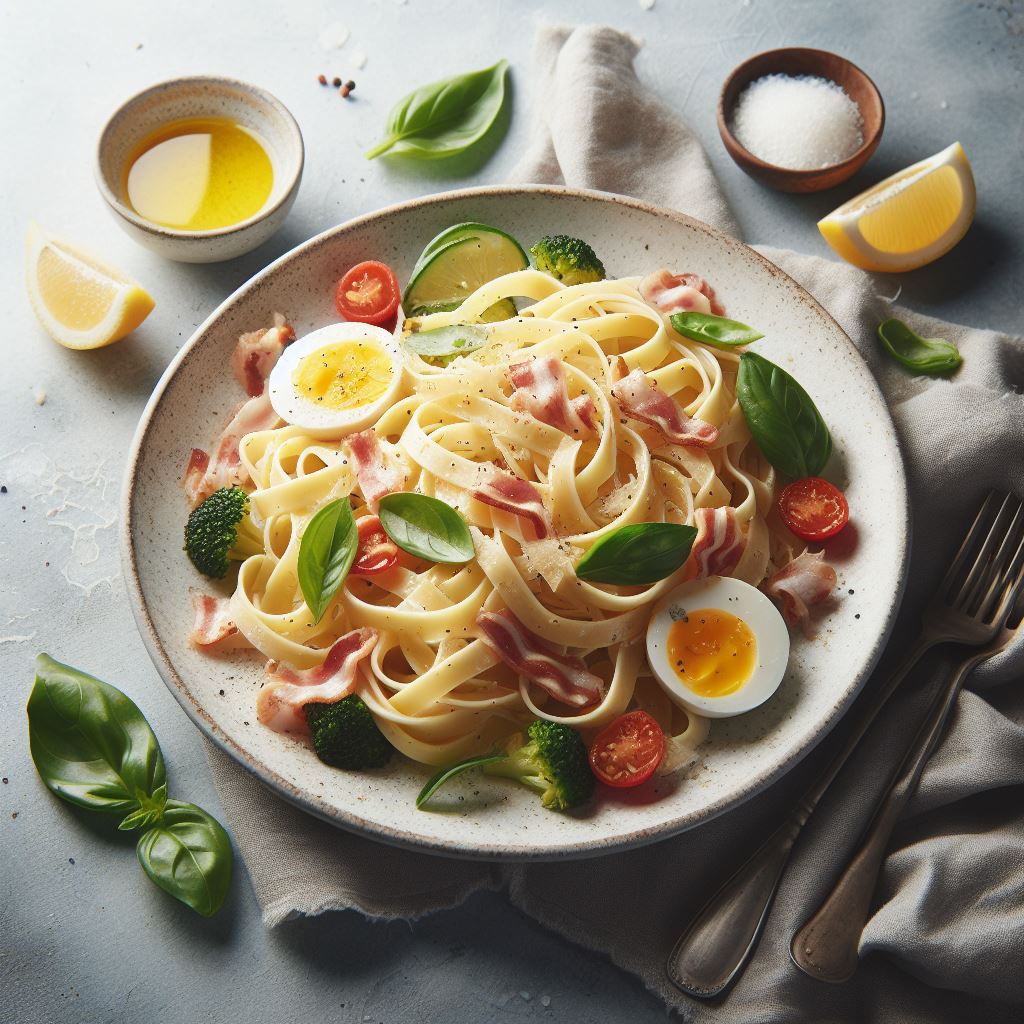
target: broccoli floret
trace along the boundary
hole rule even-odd
[[[388,762],[393,749],[378,727],[366,703],[355,693],[333,703],[308,703],[302,707],[311,730],[315,752],[321,761],[336,768],[351,770],[361,770],[381,767]]]
[[[603,280],[606,275],[604,266],[588,243],[579,239],[564,235],[545,236],[530,248],[537,269],[550,274],[567,286]]]
[[[566,810],[587,802],[594,788],[594,779],[589,764],[586,746],[578,733],[567,725],[536,719],[527,730],[528,741],[501,760],[486,765],[483,770],[486,774],[512,778],[540,792],[544,807],[556,810]]]
[[[238,487],[218,489],[192,511],[188,518],[184,531],[185,541],[184,548],[195,567],[208,577],[221,578],[227,573],[230,561],[239,561],[264,551],[263,536],[248,515],[249,494]]]

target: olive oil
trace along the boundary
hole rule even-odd
[[[146,220],[170,228],[194,231],[211,230],[235,225],[256,214],[266,203],[273,187],[273,168],[265,146],[255,133],[228,118],[197,118],[174,121],[163,126],[142,143],[129,163],[124,182],[125,195],[131,208]]]

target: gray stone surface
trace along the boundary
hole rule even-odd
[[[0,982],[4,1019],[23,1024],[47,1021],[318,1021],[662,1020],[665,1010],[626,975],[544,932],[492,895],[416,923],[375,924],[345,913],[265,931],[242,870],[223,913],[207,922],[158,892],[137,870],[130,842],[112,841],[42,789],[28,756],[24,713],[34,653],[41,649],[119,685],[141,705],[161,739],[176,792],[218,812],[199,737],[148,662],[127,606],[116,544],[117,502],[127,447],[147,396],[172,355],[218,302],[267,262],[317,231],[395,200],[460,184],[444,176],[362,160],[393,100],[416,84],[507,55],[514,65],[516,112],[506,144],[471,183],[500,181],[523,143],[533,18],[607,20],[647,38],[640,73],[702,136],[748,239],[825,253],[813,222],[853,191],[960,138],[972,159],[981,198],[977,222],[965,242],[933,267],[885,283],[916,307],[946,318],[1019,331],[1024,217],[1019,178],[1024,125],[1024,12],[1018,2],[820,2],[737,0],[656,4],[649,12],[632,0],[594,0],[576,5],[448,0],[194,4],[36,2],[0,4],[0,115],[6,142],[0,174],[4,309],[0,413],[0,640]],[[306,136],[308,169],[297,204],[283,232],[251,256],[213,268],[168,264],[134,246],[108,216],[92,182],[92,149],[104,118],[122,99],[155,80],[195,72],[225,73],[263,84],[292,108]],[[720,83],[734,65],[753,52],[792,43],[844,52],[873,75],[887,101],[888,123],[881,149],[855,182],[823,196],[789,197],[765,191],[735,170],[717,139],[713,109]],[[142,280],[158,300],[155,312],[130,341],[97,353],[70,353],[49,342],[34,321],[23,292],[20,248],[26,222],[33,219],[95,248]],[[318,72],[354,77],[358,88],[349,104],[314,82]],[[320,31],[340,19],[352,33],[342,50],[324,51]],[[369,57],[363,71],[351,68],[356,50]]]

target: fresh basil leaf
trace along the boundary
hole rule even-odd
[[[597,541],[584,555],[576,566],[576,577],[589,581],[631,586],[653,583],[666,578],[679,569],[689,556],[697,531],[694,527],[669,523],[641,523],[621,527]]]
[[[962,357],[958,349],[949,342],[939,338],[930,339],[919,336],[899,319],[891,318],[880,323],[876,332],[884,349],[898,362],[911,371],[929,376],[941,376],[953,373],[962,364]]]
[[[481,141],[495,123],[505,102],[508,61],[502,60],[489,68],[452,77],[417,88],[397,103],[389,115],[385,138],[365,154],[369,160],[388,152],[400,154],[423,160],[443,158],[463,153]]]
[[[699,312],[682,312],[673,314],[670,318],[673,328],[684,337],[718,348],[725,349],[752,343],[762,338],[763,334],[743,323],[727,318]]]
[[[137,811],[145,798],[154,796],[165,784],[166,772],[158,741],[138,707],[127,696],[111,686],[72,667],[60,663],[43,653],[36,658],[36,679],[27,705],[31,756],[45,785],[58,797],[84,808],[123,815]]]
[[[435,794],[440,787],[456,776],[467,770],[504,759],[506,755],[501,753],[474,756],[463,760],[440,770],[428,780],[416,798],[415,804],[418,810]]]
[[[142,868],[155,884],[202,915],[209,917],[221,907],[229,888],[232,873],[233,853],[229,837],[223,827],[209,814],[193,804],[170,800],[166,805],[160,821],[141,835],[137,845],[137,855]]]
[[[789,373],[756,353],[742,353],[737,379],[736,394],[747,424],[754,439],[769,462],[782,473],[794,479],[818,475],[829,459],[832,448],[832,440],[827,426],[809,395]]]
[[[475,549],[467,524],[458,511],[439,499],[412,492],[394,492],[380,499],[378,513],[384,532],[402,549],[418,557],[431,561],[449,564],[462,564],[474,557]]]
[[[489,333],[486,328],[475,325],[454,325],[408,334],[402,341],[408,349],[424,357],[447,357],[465,354],[480,349],[488,343]]]
[[[348,499],[344,498],[329,503],[319,510],[310,521],[302,536],[297,564],[297,571],[300,588],[316,624],[320,621],[345,579],[356,555],[358,544],[357,529]]]
[[[148,828],[156,824],[162,816],[167,802],[168,786],[164,784],[155,791],[151,797],[144,796],[140,799],[138,809],[128,814],[118,825],[119,831],[129,831]]]

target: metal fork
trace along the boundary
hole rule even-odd
[[[1019,566],[1024,562],[1024,540],[1018,544],[1017,575],[1002,595],[990,595],[990,603],[1000,599],[994,618],[1005,623],[994,641],[981,651],[964,657],[945,684],[936,693],[924,720],[866,829],[861,845],[818,910],[794,934],[791,945],[791,958],[802,971],[819,980],[838,983],[848,980],[856,972],[860,937],[868,917],[877,880],[894,827],[917,786],[924,768],[938,743],[964,681],[977,665],[1005,649],[1021,630],[1024,607],[1020,597],[1024,589],[1024,574]]]
[[[1003,624],[992,617],[992,594],[1002,595],[1014,564],[1013,551],[1007,552],[1007,536],[1024,530],[1024,508],[1016,497],[992,492],[986,498],[963,543],[925,613],[920,635],[881,687],[853,708],[848,735],[830,763],[806,790],[785,821],[723,885],[684,932],[669,955],[667,969],[670,980],[683,991],[698,998],[711,999],[725,990],[737,977],[753,953],[797,837],[818,804],[886,702],[925,653],[938,644],[953,642],[978,648],[994,640]]]

